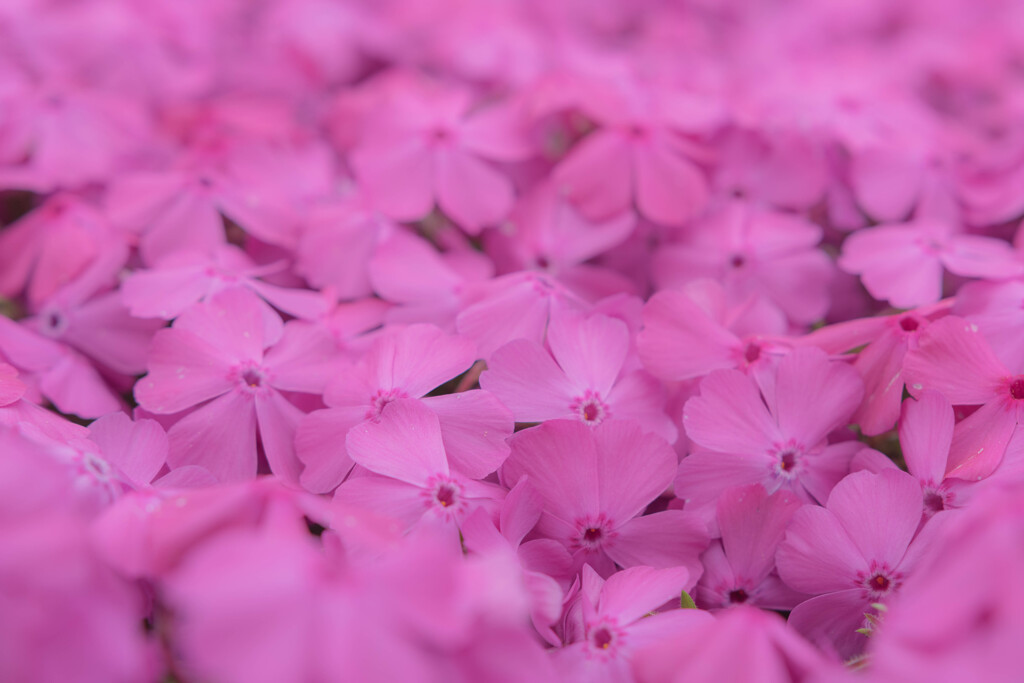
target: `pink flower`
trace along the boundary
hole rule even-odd
[[[657,254],[653,265],[656,279],[661,286],[674,287],[698,278],[711,278],[722,282],[728,294],[736,301],[754,295],[766,298],[796,324],[809,324],[823,317],[829,306],[828,287],[834,268],[827,255],[816,247],[822,239],[821,228],[798,216],[759,208],[741,201],[730,201],[689,230],[678,243],[666,245]]]
[[[775,552],[793,515],[802,505],[794,494],[779,490],[769,496],[760,484],[728,489],[718,498],[717,519],[721,538],[712,542],[701,558],[705,569],[697,588],[697,603],[707,609],[719,609],[739,604],[748,604],[768,609],[789,610],[807,597],[792,591],[780,581],[775,570]]]
[[[683,291],[663,290],[651,297],[643,308],[644,327],[636,341],[639,355],[645,368],[663,380],[676,381],[701,377],[714,370],[734,368],[757,374],[770,373],[777,363],[778,357],[788,351],[791,344],[780,338],[772,338],[771,333],[785,333],[784,320],[775,328],[748,305],[730,305],[724,289],[714,280],[695,280],[685,285]]]
[[[937,302],[942,297],[942,273],[944,268],[960,276],[998,279],[1019,276],[1023,267],[1008,244],[997,239],[973,235],[960,234],[946,221],[923,221],[897,225],[886,225],[860,230],[847,238],[843,245],[843,252],[838,263],[843,270],[860,275],[865,288],[877,299],[884,300],[899,308],[908,308]]]
[[[515,200],[512,182],[487,161],[519,161],[531,155],[530,145],[519,129],[517,110],[500,104],[469,113],[474,100],[468,91],[411,80],[397,82],[389,91],[382,91],[377,112],[386,112],[383,116],[375,115],[366,122],[362,142],[352,151],[350,159],[357,178],[372,205],[396,220],[413,221],[425,217],[436,204],[469,234],[477,234],[486,226],[495,225],[509,213]]]
[[[513,420],[507,409],[490,393],[476,390],[426,397],[427,393],[468,370],[476,358],[473,344],[465,338],[446,334],[431,325],[415,325],[403,328],[390,328],[377,338],[357,364],[343,368],[325,390],[323,399],[331,408],[312,412],[301,420],[296,437],[297,456],[305,466],[301,476],[301,485],[314,492],[330,492],[347,476],[354,463],[344,447],[346,436],[351,428],[368,420],[377,420],[389,402],[401,399],[419,399],[439,417],[447,456],[469,478],[480,479],[493,472],[509,454],[505,439],[513,433]]]
[[[825,500],[834,486],[848,471],[849,459],[861,445],[857,442],[843,442],[829,445],[827,438],[830,432],[845,425],[862,398],[863,385],[855,370],[842,363],[831,362],[819,349],[796,349],[781,360],[772,382],[761,388],[753,378],[734,370],[717,370],[701,381],[701,395],[687,401],[684,412],[684,426],[688,436],[698,447],[679,464],[675,495],[701,505],[714,501],[720,493],[731,486],[761,483],[769,493],[784,488],[793,491],[800,499],[808,502]]]
[[[501,469],[501,480],[511,485],[525,475],[544,501],[544,511],[536,528],[540,536],[557,540],[571,551],[577,566],[587,563],[604,576],[610,575],[619,566],[687,567],[691,587],[702,571],[696,556],[707,547],[708,535],[703,523],[689,512],[670,510],[641,516],[645,508],[670,486],[677,456],[662,438],[644,433],[635,422],[611,420],[591,428],[579,421],[553,420],[516,434],[509,440],[513,451]]]
[[[847,353],[861,346],[852,365],[861,374],[865,384],[864,400],[851,419],[860,426],[862,432],[870,436],[878,435],[892,428],[898,419],[904,387],[904,363],[908,351],[917,347],[920,336],[932,321],[948,313],[948,304],[940,304],[894,316],[877,317],[841,322],[821,328],[799,340],[798,344],[816,346],[832,354]]]
[[[643,649],[634,656],[632,669],[638,683],[672,683],[724,681],[748,681],[752,683],[803,682],[831,671],[832,664],[791,629],[776,614],[748,607],[737,606],[716,614],[715,620],[696,629],[662,640]]]
[[[866,644],[867,638],[856,631],[867,624],[865,615],[873,612],[872,604],[889,602],[912,570],[928,543],[927,533],[915,539],[923,511],[921,488],[913,477],[894,469],[878,473],[860,472],[849,475],[833,489],[824,508],[808,505],[796,511],[778,551],[776,561],[781,579],[794,590],[817,596],[796,606],[790,615],[790,624],[812,641],[832,649],[845,658],[859,654]]]
[[[588,565],[584,565],[578,603],[574,619],[571,615],[567,630],[567,639],[571,644],[555,652],[555,662],[562,681],[630,681],[630,666],[637,653],[658,643],[696,633],[710,625],[711,618],[707,613],[691,609],[678,609],[678,601],[681,593],[692,581],[683,567],[659,569],[643,566],[625,569],[604,580]],[[648,615],[671,601],[677,608]]]
[[[156,317],[171,320],[197,301],[205,300],[223,289],[236,286],[247,288],[269,304],[286,313],[303,319],[316,319],[325,314],[330,306],[330,301],[324,296],[308,290],[281,287],[257,279],[285,269],[287,264],[281,263],[258,266],[236,247],[226,245],[212,249],[208,255],[198,252],[178,251],[158,260],[152,268],[136,271],[125,279],[121,286],[122,299],[134,316],[142,318]],[[268,308],[267,315],[273,317],[278,315]]]
[[[1019,676],[1019,647],[1023,626],[1020,617],[1024,602],[1018,579],[1024,557],[1019,540],[1024,517],[1019,486],[993,491],[946,528],[929,556],[906,581],[883,617],[882,625],[868,643],[872,674],[887,680],[955,680],[980,676],[988,681],[1015,681]]]
[[[282,325],[280,318],[266,316],[266,307],[249,291],[233,287],[185,310],[170,328],[155,335],[148,363],[149,374],[136,384],[135,395],[141,406],[152,413],[170,415],[195,407],[170,427],[169,466],[200,465],[222,481],[236,481],[254,477],[257,472],[256,430],[272,471],[286,480],[297,482],[300,468],[291,443],[302,412],[280,392],[321,393],[337,353],[334,341],[322,328],[295,321]]]
[[[988,476],[1000,463],[1024,411],[1024,375],[1015,374],[1006,368],[993,352],[975,325],[953,315],[932,324],[920,338],[918,348],[908,354],[905,364],[908,390],[917,397],[924,390],[933,390],[943,394],[953,405],[982,406],[960,423],[950,449],[946,475],[970,481],[980,480]]]
[[[552,173],[554,181],[591,220],[604,220],[620,214],[632,205],[649,221],[680,227],[704,208],[708,198],[707,180],[694,160],[703,157],[701,146],[686,138],[686,134],[710,131],[716,124],[720,115],[713,105],[683,91],[623,81],[617,89],[593,90],[586,93],[582,109],[602,127],[578,144]]]
[[[335,491],[334,502],[343,507],[363,508],[400,520],[404,529],[410,529],[423,518],[425,523],[458,524],[479,505],[494,506],[504,495],[504,491],[495,485],[477,481],[451,466],[443,444],[441,427],[437,415],[421,402],[410,399],[396,399],[383,406],[379,420],[370,420],[350,429],[346,441],[347,449],[353,461],[372,473],[349,478]],[[475,473],[493,467],[490,458],[485,454],[474,462],[464,464]]]
[[[584,317],[563,313],[552,317],[546,334],[551,353],[536,343],[525,339],[515,340],[495,351],[488,360],[488,369],[480,377],[481,386],[492,393],[512,410],[517,422],[539,422],[555,418],[578,419],[594,427],[608,419],[628,419],[637,421],[646,429],[672,442],[677,436],[675,428],[664,412],[664,391],[655,379],[643,371],[628,371],[629,332],[625,324],[617,319],[599,315]]]

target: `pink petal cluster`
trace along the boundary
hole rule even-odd
[[[79,0],[11,0],[0,4],[0,681],[119,683],[393,681],[770,682],[1019,680],[1024,623],[1024,297],[1024,4],[1013,0],[492,0]]]

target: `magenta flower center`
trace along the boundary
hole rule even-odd
[[[259,365],[250,361],[235,367],[232,372],[233,378],[238,388],[249,393],[260,393],[268,388],[269,383],[268,380],[268,375],[265,369]]]
[[[933,514],[937,512],[942,511],[945,507],[945,501],[942,494],[933,490],[925,491],[924,500],[924,505],[926,512]]]
[[[39,315],[39,328],[41,333],[47,337],[56,338],[60,337],[67,329],[68,325],[67,317],[59,310],[55,309],[50,309]]]
[[[457,489],[452,483],[442,483],[437,488],[434,495],[435,500],[440,506],[445,508],[453,506],[457,503],[459,498]]]
[[[610,629],[606,626],[602,626],[594,630],[591,640],[596,648],[606,650],[610,647],[614,639],[614,637]]]
[[[873,562],[868,576],[861,575],[861,585],[865,589],[868,596],[872,600],[877,601],[885,597],[896,589],[901,576],[891,570],[885,565],[879,565]]]
[[[746,260],[744,256],[740,254],[734,254],[729,261],[730,266],[735,269],[742,268],[746,264]]]
[[[744,358],[748,364],[756,362],[759,358],[761,353],[761,345],[751,342],[746,345],[744,352]]]
[[[729,603],[734,604],[740,604],[747,601],[749,597],[747,593],[744,589],[740,588],[741,589],[736,589],[729,592],[728,597]]]
[[[1019,400],[1024,399],[1024,377],[1017,377],[1010,383],[1009,392],[1013,399]]]
[[[918,321],[912,317],[908,316],[904,316],[899,320],[899,324],[902,329],[907,332],[912,332],[918,329],[920,325]]]
[[[570,410],[579,416],[579,419],[587,424],[596,425],[608,418],[610,412],[608,407],[594,391],[588,390],[585,394],[576,398],[570,406]]]
[[[577,535],[572,543],[573,549],[584,549],[597,551],[613,539],[616,534],[612,530],[613,524],[601,514],[597,519],[581,520],[576,520]]]

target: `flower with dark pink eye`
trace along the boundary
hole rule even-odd
[[[247,362],[237,366],[232,369],[231,373],[233,380],[241,391],[249,393],[260,393],[269,389],[267,370],[258,364],[251,362]]]
[[[772,470],[776,477],[786,479],[792,479],[797,476],[801,467],[801,460],[804,454],[804,449],[797,444],[790,442],[783,445],[776,446],[769,454],[773,459]]]
[[[371,396],[369,402],[369,406],[366,413],[366,419],[375,420],[379,420],[384,407],[393,401],[398,399],[409,398],[409,396],[405,391],[395,388],[389,389],[378,389],[376,393]]]
[[[573,548],[595,551],[599,550],[617,535],[613,530],[613,524],[602,515],[596,518],[576,521],[576,535],[572,544]]]
[[[605,617],[590,625],[587,631],[588,655],[602,659],[609,658],[614,658],[624,645],[625,635],[612,618]]]
[[[579,417],[580,420],[588,425],[595,426],[599,424],[610,417],[610,410],[608,406],[597,393],[591,390],[588,390],[581,396],[576,397],[570,406],[570,410]]]
[[[1009,383],[1009,392],[1011,397],[1016,400],[1024,399],[1024,376],[1019,376],[1012,379]]]
[[[876,602],[887,596],[895,590],[898,586],[901,575],[893,571],[886,565],[880,565],[873,563],[867,575],[861,575],[860,580],[861,586],[865,589],[869,598]]]

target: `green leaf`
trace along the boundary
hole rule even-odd
[[[685,590],[681,591],[680,606],[683,609],[696,609],[696,605],[694,601],[690,595],[689,595]]]

